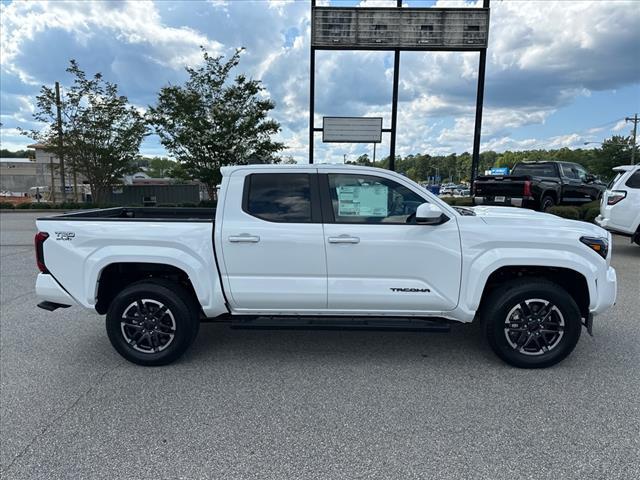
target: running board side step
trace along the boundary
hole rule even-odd
[[[304,329],[319,330],[367,330],[390,331],[407,331],[450,332],[450,325],[447,320],[434,318],[424,319],[419,318],[411,319],[406,318],[352,317],[279,317],[275,316],[265,317],[231,317],[230,327],[234,329],[277,329],[300,330]]]
[[[46,301],[44,301],[39,303],[38,302],[37,306],[42,309],[49,311],[54,311],[59,308],[69,308],[70,306],[71,305],[62,304],[54,302]]]

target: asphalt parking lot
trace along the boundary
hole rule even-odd
[[[195,344],[181,361],[163,368],[143,368],[126,362],[110,347],[101,317],[76,307],[51,313],[37,309],[34,288],[36,272],[32,248],[35,213],[1,213],[0,319],[1,351],[0,460],[3,478],[87,479],[92,478],[200,478],[347,479],[358,478],[617,479],[640,479],[640,248],[616,236],[613,257],[619,280],[618,302],[607,314],[596,318],[594,339],[584,333],[573,355],[554,368],[536,371],[517,370],[501,363],[485,345],[476,326],[457,326],[448,334],[397,332],[259,331],[231,330],[222,325],[203,324]]]

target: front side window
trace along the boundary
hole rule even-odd
[[[574,179],[579,179],[579,176],[577,170],[569,164],[561,164],[562,173],[565,178]]]
[[[578,165],[574,167],[575,168],[578,175],[581,180],[586,181],[586,180],[588,173],[584,168]]]
[[[311,199],[310,174],[288,173],[272,174],[253,174],[248,177],[245,186],[248,191],[245,202],[244,208],[247,213],[261,219],[274,222],[299,223],[311,223]]]
[[[328,174],[329,186],[334,217],[336,223],[403,224],[408,223],[419,205],[427,201],[406,187],[391,180],[380,177],[365,175],[343,174]]]

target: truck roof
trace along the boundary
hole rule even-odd
[[[282,169],[290,169],[294,170],[312,167],[312,168],[325,169],[333,169],[338,168],[348,170],[362,170],[362,169],[383,171],[389,173],[390,171],[383,168],[366,166],[337,163],[327,163],[315,164],[306,164],[259,164],[247,165],[227,166],[221,167],[220,170],[223,176],[227,176],[237,170],[244,170],[248,169],[255,170],[266,170],[275,168]]]
[[[612,169],[613,171],[618,172],[623,172],[630,171],[636,168],[638,168],[638,165],[623,165],[621,166],[617,166]]]

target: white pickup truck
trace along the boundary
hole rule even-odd
[[[453,208],[405,176],[381,169],[338,165],[257,166],[224,167],[217,211],[202,209],[118,208],[79,212],[38,219],[35,246],[39,270],[35,288],[42,308],[49,310],[78,304],[106,315],[106,330],[114,348],[128,360],[143,365],[164,365],[177,359],[195,339],[201,321],[224,321],[241,328],[359,328],[447,330],[451,322],[481,321],[488,342],[497,355],[511,365],[527,368],[547,367],[564,359],[575,347],[584,324],[590,333],[594,314],[602,313],[614,303],[616,295],[616,272],[611,266],[611,234],[598,226],[523,209],[504,207]]]

